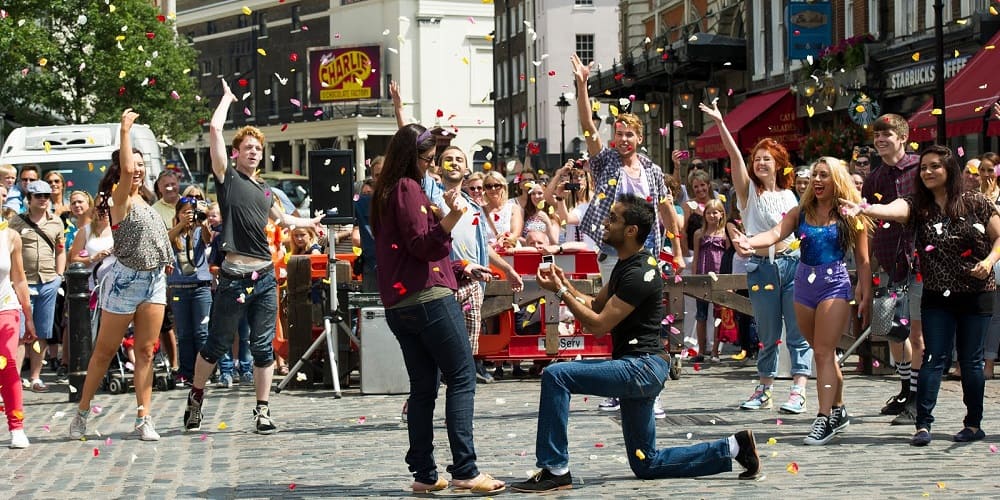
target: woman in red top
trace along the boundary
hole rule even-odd
[[[423,126],[412,124],[401,127],[390,142],[372,200],[372,223],[375,237],[378,285],[388,324],[399,342],[410,381],[410,393],[407,423],[410,447],[405,459],[414,475],[413,492],[424,493],[446,489],[450,482],[439,477],[433,455],[433,415],[441,373],[447,380],[446,423],[453,464],[448,467],[455,490],[484,494],[500,492],[506,485],[477,470],[473,439],[473,416],[476,378],[475,368],[462,311],[454,295],[457,285],[456,273],[465,273],[477,278],[489,269],[450,261],[451,231],[468,207],[457,188],[445,192],[443,196],[450,213],[442,217],[423,191],[421,182],[435,162],[435,138]]]

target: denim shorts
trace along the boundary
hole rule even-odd
[[[848,301],[853,300],[853,292],[850,278],[845,264],[841,259],[833,262],[816,266],[810,266],[800,261],[796,271],[793,295],[795,303],[814,309],[823,301],[833,299],[841,299]]]
[[[116,314],[134,314],[139,305],[146,303],[166,305],[166,275],[163,268],[144,271],[135,270],[124,265],[120,261],[116,261],[101,283],[101,290],[99,307],[104,310]]]

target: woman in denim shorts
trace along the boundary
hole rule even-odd
[[[100,297],[101,319],[98,335],[89,364],[80,402],[69,431],[70,439],[79,439],[85,435],[91,402],[130,324],[134,324],[135,352],[134,384],[137,403],[137,414],[134,428],[140,440],[155,441],[159,439],[149,414],[153,379],[152,364],[155,344],[158,338],[166,304],[166,277],[173,255],[165,226],[156,211],[145,202],[140,193],[145,175],[145,168],[141,152],[132,148],[129,132],[138,115],[129,108],[122,113],[120,135],[121,149],[112,155],[112,162],[99,186],[100,194],[110,194],[112,203],[108,203],[106,195],[100,209],[108,209],[115,246],[113,254],[117,259],[102,281]]]
[[[868,257],[867,232],[872,223],[867,217],[843,213],[838,210],[838,200],[845,199],[858,204],[861,199],[843,162],[833,157],[820,157],[812,167],[809,181],[799,205],[788,211],[777,226],[752,238],[740,237],[737,242],[748,250],[768,246],[793,233],[801,240],[801,260],[794,279],[794,306],[797,321],[802,334],[813,348],[816,371],[819,408],[810,433],[803,441],[808,445],[824,445],[850,424],[843,398],[844,379],[838,364],[835,351],[850,319],[850,300],[856,299],[865,324],[867,319],[872,280]],[[851,280],[844,260],[847,252],[852,250],[854,254],[858,276],[856,294],[852,293]]]

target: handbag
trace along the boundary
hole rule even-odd
[[[902,284],[879,287],[874,290],[871,315],[871,335],[876,336],[883,336],[897,343],[905,342],[909,335],[909,303],[907,284]]]

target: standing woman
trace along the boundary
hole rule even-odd
[[[79,238],[75,238],[68,255],[70,262],[84,264],[92,274],[89,280],[90,289],[93,290],[110,268],[115,259],[112,253],[114,244],[112,232],[110,226],[108,210],[102,199],[104,197],[99,195],[96,205],[88,211],[95,215],[87,216],[89,222],[78,230]],[[104,204],[105,208],[99,208]]]
[[[24,415],[22,387],[17,362],[16,362],[19,343],[32,344],[36,338],[29,294],[29,288],[22,261],[20,234],[9,228],[6,220],[0,219],[0,361],[0,397],[2,397],[11,438],[10,448],[20,449],[27,448],[30,444],[24,430]],[[25,318],[24,338],[20,338],[20,319]]]
[[[854,187],[847,169],[841,160],[822,156],[810,169],[811,179],[804,191],[799,205],[787,212],[779,225],[752,238],[738,237],[736,242],[746,249],[765,248],[793,233],[799,235],[801,242],[801,262],[797,268],[794,285],[795,313],[800,330],[813,348],[817,372],[818,414],[804,443],[808,445],[824,445],[850,424],[843,397],[843,376],[837,362],[836,349],[849,321],[851,308],[849,301],[856,300],[864,325],[868,316],[867,304],[870,297],[872,280],[868,256],[867,233],[871,225],[867,218],[843,213],[838,209],[838,200],[843,199],[860,204],[860,194]],[[853,295],[845,258],[849,251],[853,251],[857,270],[857,288]]]
[[[984,341],[993,308],[993,294],[996,289],[993,267],[1000,258],[1000,216],[995,205],[978,191],[965,191],[962,169],[950,148],[934,145],[921,152],[919,170],[920,180],[913,195],[896,200],[887,205],[867,205],[841,200],[846,213],[861,213],[873,218],[903,223],[913,230],[924,289],[921,302],[925,348],[917,386],[916,432],[909,443],[914,446],[927,446],[931,441],[931,424],[942,377],[951,362],[951,354],[956,347],[962,375],[963,400],[967,409],[963,429],[951,438],[957,443],[984,440],[985,434],[981,427],[984,396],[983,359]]]
[[[778,354],[783,322],[786,336],[784,344],[789,351],[793,384],[787,402],[780,407],[782,412],[799,414],[805,411],[805,387],[812,368],[812,349],[801,334],[796,321],[793,296],[793,282],[799,261],[799,251],[791,246],[795,236],[790,235],[768,248],[755,251],[747,263],[747,276],[751,302],[756,318],[761,347],[757,361],[759,383],[750,397],[739,406],[744,410],[772,409],[772,388],[778,367]],[[747,237],[765,232],[777,225],[784,215],[798,205],[790,180],[783,172],[790,166],[788,153],[782,145],[769,138],[762,139],[751,150],[752,169],[748,169],[736,143],[724,122],[717,105],[700,104],[699,108],[716,123],[729,155],[738,208],[742,214]]]
[[[211,242],[212,232],[205,212],[205,218],[197,220],[195,210],[199,202],[206,206],[202,200],[186,195],[178,200],[175,209],[174,225],[168,233],[175,257],[173,271],[167,278],[167,292],[174,318],[178,357],[179,375],[188,380],[193,380],[196,356],[208,339],[208,321],[212,305],[212,289],[213,277],[209,269],[207,250]]]
[[[994,293],[994,314],[989,325],[985,347],[985,360],[984,375],[986,379],[994,379],[995,361],[1000,350],[1000,300],[1000,290]],[[980,170],[982,186],[982,193],[1000,209],[1000,187],[997,182],[997,169],[1000,164],[1000,156],[992,152],[986,152],[980,158]],[[994,273],[1000,275],[1000,264],[994,266]]]
[[[492,169],[486,174],[484,182],[484,199],[485,203],[482,207],[487,217],[487,232],[492,244],[499,249],[514,247],[523,227],[523,212],[516,204],[508,201],[508,185],[503,176]]]
[[[399,342],[410,381],[408,420],[409,449],[405,459],[414,478],[412,492],[424,493],[446,489],[450,483],[439,476],[433,454],[433,414],[442,373],[447,380],[446,403],[446,425],[453,463],[446,469],[451,473],[453,489],[482,494],[496,493],[505,489],[504,483],[478,471],[473,440],[473,420],[476,372],[462,311],[454,295],[457,285],[456,273],[463,272],[461,264],[450,262],[451,231],[468,207],[456,188],[443,193],[443,199],[451,211],[442,218],[422,190],[421,181],[434,162],[435,141],[430,132],[420,125],[410,124],[399,129],[390,142],[372,200],[372,220],[378,265],[378,286],[389,326]]]
[[[111,204],[105,197],[100,208],[109,209],[111,228],[114,240],[114,255],[117,259],[105,279],[100,298],[101,318],[100,327],[88,368],[78,409],[70,425],[69,435],[71,439],[79,439],[85,435],[91,402],[130,324],[134,324],[135,356],[134,382],[137,404],[137,412],[134,428],[141,440],[154,441],[159,439],[150,416],[150,409],[153,375],[152,366],[154,345],[159,336],[166,303],[166,270],[174,259],[164,221],[153,208],[145,202],[139,192],[146,174],[141,152],[132,149],[130,130],[138,115],[129,108],[122,113],[120,135],[121,150],[112,155],[112,162],[99,185],[99,193],[111,193]]]
[[[50,206],[50,211],[56,215],[61,217],[70,211],[70,206],[66,203],[65,194],[65,180],[60,172],[53,170],[45,174],[44,179],[50,186],[52,192]]]

